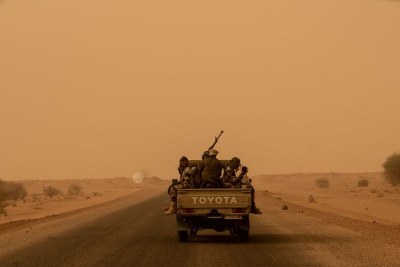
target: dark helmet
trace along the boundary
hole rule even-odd
[[[179,161],[182,162],[189,161],[187,157],[186,156],[182,156]]]
[[[189,166],[189,161],[187,157],[186,156],[182,156],[179,161],[179,165],[178,170],[180,174],[182,174],[185,168]]]
[[[236,157],[234,157],[230,160],[229,164],[230,168],[236,169],[239,168],[240,164],[240,159]]]

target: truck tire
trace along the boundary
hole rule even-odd
[[[247,242],[249,237],[249,230],[239,229],[239,237],[241,242]]]
[[[187,242],[188,240],[188,231],[179,231],[177,232],[178,236],[180,242]]]

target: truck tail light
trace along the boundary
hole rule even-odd
[[[246,208],[233,208],[232,211],[232,213],[246,213]]]
[[[191,208],[182,208],[181,211],[181,213],[195,213],[195,209]]]

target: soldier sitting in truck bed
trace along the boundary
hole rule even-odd
[[[262,212],[256,207],[255,202],[255,191],[247,175],[248,170],[246,166],[241,166],[240,159],[234,156],[229,162],[229,166],[225,169],[224,174],[222,178],[222,186],[226,188],[251,188],[251,208],[250,212],[254,214],[261,214]]]
[[[205,156],[202,162],[203,167],[202,168],[202,176],[203,186],[205,182],[210,184],[208,185],[212,185],[213,182],[214,184],[213,188],[214,187],[219,187],[222,185],[221,176],[223,168],[222,164],[221,163],[216,157],[219,152],[215,149],[211,149],[208,151],[208,155]]]
[[[194,188],[194,181],[193,177],[195,172],[196,172],[195,167],[193,168],[190,167],[188,158],[184,156],[183,155],[180,159],[178,169],[179,175],[180,173],[180,178],[179,183],[175,185],[171,185],[168,191],[171,200],[169,208],[165,213],[166,215],[170,215],[176,213],[177,209],[177,204],[176,206],[177,198],[177,189],[188,188]]]

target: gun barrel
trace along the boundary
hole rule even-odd
[[[222,130],[217,138],[216,136],[215,139],[214,143],[210,146],[208,150],[209,150],[213,149],[216,144],[218,141],[220,137],[223,133],[223,130]]]

